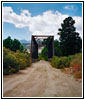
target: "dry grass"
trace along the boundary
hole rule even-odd
[[[67,71],[64,69],[60,69],[62,70],[60,71],[65,73]]]
[[[65,68],[61,69],[61,72],[64,72],[66,74],[70,74],[70,69],[68,68]]]
[[[76,72],[74,76],[76,79],[82,79],[82,72],[80,71],[81,72]]]

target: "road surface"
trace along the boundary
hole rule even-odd
[[[60,69],[56,69],[51,66],[49,62],[41,60],[41,61],[34,63],[29,67],[24,70],[20,70],[18,73],[10,75],[5,75],[3,78],[3,96],[6,97],[81,97],[82,95],[82,83],[78,81],[75,80],[72,75],[69,75],[62,72],[61,71]]]

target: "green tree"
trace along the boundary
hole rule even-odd
[[[46,47],[43,48],[39,57],[39,60],[44,59],[44,60],[48,60],[48,50],[49,46],[48,48],[49,44],[49,43],[51,39],[48,37],[47,39],[43,39],[45,40],[41,43]]]
[[[54,46],[55,56],[62,56],[62,53],[60,44],[61,43],[57,40],[54,41]]]
[[[13,51],[14,51],[18,50],[23,51],[23,47],[20,42],[16,39],[14,39],[13,44],[13,48],[14,46]]]
[[[48,47],[51,40],[49,36],[47,39],[43,39],[45,40],[41,43],[44,45],[46,45],[44,46],[48,48]]]
[[[22,52],[24,48],[23,47],[19,40],[16,39],[12,40],[11,37],[9,37],[4,40],[3,41],[3,46],[10,49],[11,50],[16,52],[16,50],[18,50]]]
[[[70,17],[66,18],[63,22],[63,24],[61,24],[62,28],[58,30],[61,31],[57,34],[60,35],[60,38],[59,38],[61,46],[61,49],[63,53],[63,57],[64,56],[72,55],[81,51],[82,45],[82,39],[80,37],[78,32],[76,32],[76,28],[74,27],[75,21],[75,19],[74,21],[72,17]]]
[[[41,59],[48,60],[48,48],[44,47],[41,52],[41,55],[39,57],[40,61]]]
[[[12,41],[11,37],[9,37],[4,40],[3,41],[3,46],[10,49],[11,51],[13,48],[13,39]]]
[[[45,46],[45,48],[43,48],[41,53],[42,57],[46,57],[47,56],[48,58],[48,50]]]

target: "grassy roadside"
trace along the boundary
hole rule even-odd
[[[62,72],[69,74],[73,74],[76,79],[81,79],[82,77],[82,53],[78,53],[76,54],[71,56],[65,57],[58,57],[54,56],[51,61],[51,65],[55,68],[57,68],[61,69]]]
[[[14,52],[4,47],[3,48],[3,74],[10,74],[18,72],[20,69],[23,69],[30,65],[31,63],[30,55],[19,51]]]

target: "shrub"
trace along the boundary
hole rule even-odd
[[[82,72],[80,71],[81,72],[76,72],[74,76],[76,79],[81,79],[82,77]]]
[[[48,61],[48,56],[47,56],[43,58],[45,59],[44,60]]]
[[[51,63],[53,67],[58,68],[59,58],[55,56],[53,56]]]
[[[31,63],[30,55],[28,54],[23,53],[19,51],[18,50],[15,54],[15,55],[18,60],[19,67],[20,69],[24,69],[25,67],[30,65]]]
[[[68,58],[69,61],[71,61],[73,57],[74,56],[69,55]]]
[[[9,66],[8,67],[7,69],[6,67],[3,71],[3,75],[4,74],[6,75],[11,74],[15,72],[15,69]]]
[[[19,69],[23,69],[31,64],[31,61],[30,56],[24,53],[19,52],[21,51],[14,52],[8,49],[7,50],[4,46],[3,51],[3,73],[5,74],[9,74],[14,73],[19,71]]]
[[[73,72],[81,71],[82,69],[82,64],[74,64],[73,67]]]
[[[62,57],[58,57],[54,56],[51,61],[51,65],[56,68],[60,68],[62,72],[70,74],[71,73],[73,73],[75,78],[77,79],[81,79],[82,77],[82,53],[78,53],[76,54],[71,56],[65,57],[66,56]],[[67,68],[68,67],[70,68]]]
[[[70,65],[71,66],[73,67],[73,71],[75,72],[83,70],[82,69],[82,54],[80,53],[76,54],[75,54],[72,59]]]
[[[21,57],[18,61],[19,67],[20,69],[24,69],[27,65],[26,60],[25,59],[21,59]]]
[[[6,63],[9,68],[9,66],[14,69],[15,69],[14,72],[18,72],[19,68],[19,65],[17,60],[18,60],[15,56],[15,55],[10,53],[10,55],[9,53],[6,57],[6,62],[8,63]]]
[[[7,68],[6,56],[10,53],[12,52],[10,50],[5,48],[4,46],[3,48],[3,65],[4,69]]]
[[[40,55],[38,58],[38,60],[44,60],[44,58]]]
[[[60,68],[69,67],[70,63],[70,62],[67,57],[60,57],[59,63],[58,67]]]
[[[70,63],[70,62],[67,57],[58,57],[54,56],[52,59],[51,63],[53,67],[60,68],[69,67]]]

